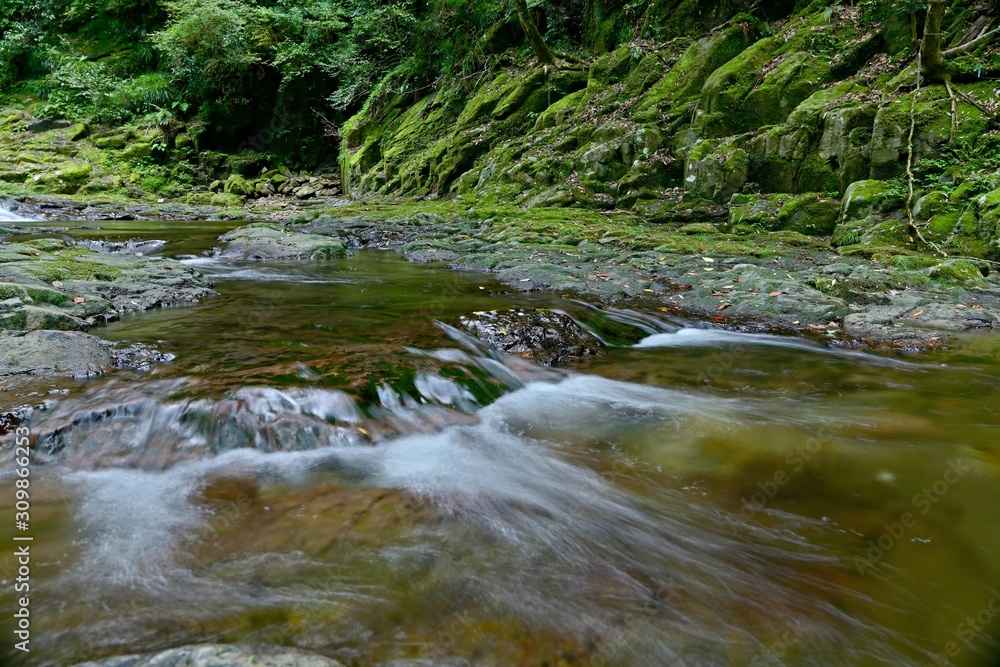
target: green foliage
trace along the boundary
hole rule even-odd
[[[926,10],[927,4],[926,0],[868,0],[859,4],[863,7],[863,19],[867,22],[883,23],[893,18],[905,15],[912,15]]]
[[[56,64],[49,75],[31,82],[30,88],[40,99],[47,101],[40,110],[43,115],[51,116],[89,119],[94,122],[119,123],[147,114],[162,106],[171,104],[177,97],[167,76],[157,72],[142,74],[134,78],[124,79],[114,75],[106,65],[81,59],[55,55]]]

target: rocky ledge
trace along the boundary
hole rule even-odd
[[[221,257],[233,260],[264,260],[317,259],[343,256],[347,251],[346,243],[336,238],[299,233],[271,223],[255,223],[232,231],[222,236],[219,240],[224,244],[221,250]]]
[[[592,297],[605,302],[643,302],[668,312],[710,320],[724,327],[819,335],[844,344],[919,349],[936,346],[957,332],[1000,329],[1000,280],[987,261],[929,256],[900,250],[866,255],[835,252],[824,239],[786,231],[734,235],[705,222],[677,227],[636,225],[634,220],[598,225],[576,221],[573,210],[563,209],[558,215],[530,210],[506,217],[476,212],[349,215],[334,209],[292,217],[289,230],[342,238],[352,247],[369,247],[398,250],[414,261],[443,261],[455,269],[488,271],[518,291],[550,290]]]
[[[164,258],[147,258],[129,254],[101,253],[57,239],[42,239],[0,244],[0,328],[17,332],[44,329],[82,331],[96,324],[116,320],[123,314],[163,306],[197,301],[215,293],[199,274],[185,265]]]
[[[170,358],[145,345],[109,343],[84,332],[94,326],[118,319],[124,314],[164,306],[195,302],[215,294],[203,277],[189,267],[167,259],[142,257],[133,254],[96,251],[56,239],[41,239],[0,244],[0,386],[7,391],[42,377],[77,377],[91,375],[122,367],[143,368]]]

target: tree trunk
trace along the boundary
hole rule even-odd
[[[921,71],[926,83],[938,83],[944,81],[946,77],[946,71],[942,54],[941,43],[942,20],[945,8],[944,0],[929,0],[924,32],[921,44]]]
[[[531,16],[525,0],[513,0],[520,23],[525,33],[528,38],[536,57],[541,64],[549,66],[553,65],[555,60],[551,52],[545,43],[534,22]]]

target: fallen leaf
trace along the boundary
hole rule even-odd
[[[166,266],[166,265],[162,267],[166,270],[173,270],[171,266]]]
[[[782,294],[782,292],[777,290],[769,293],[768,296],[773,297],[774,297],[778,296]]]
[[[52,281],[52,285],[57,288],[59,288],[63,287],[63,283],[58,280]]]
[[[924,312],[922,309],[921,309],[909,315],[910,318],[916,318]]]
[[[708,257],[703,257],[703,259],[705,262],[714,263],[716,260],[712,258]]]
[[[75,304],[79,304],[85,302],[85,297],[81,296],[77,296],[72,299]]]
[[[722,311],[732,306],[734,304],[728,303],[722,303],[717,309],[717,311]]]
[[[972,309],[978,310],[982,310],[984,309],[982,305],[975,305],[971,307],[973,308]]]

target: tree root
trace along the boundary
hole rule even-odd
[[[908,139],[908,146],[906,170],[908,185],[908,196],[906,202],[906,210],[909,228],[914,232],[923,244],[932,248],[937,253],[944,257],[948,257],[947,253],[940,248],[937,244],[925,238],[920,227],[916,223],[913,212],[915,191],[914,184],[915,178],[913,173],[915,122],[915,111],[921,93],[922,69],[921,55],[918,51],[918,66],[916,70],[916,87],[910,111],[910,125]]]

